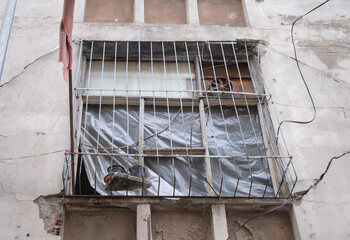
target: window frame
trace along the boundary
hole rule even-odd
[[[268,156],[276,156],[272,158],[268,158],[269,171],[272,181],[272,185],[275,193],[282,196],[288,190],[283,186],[283,178],[281,184],[278,184],[279,180],[285,173],[281,172],[277,162],[279,154],[279,147],[273,148],[271,140],[274,136],[274,130],[272,124],[266,121],[263,116],[270,116],[269,110],[266,102],[258,96],[253,101],[248,103],[246,96],[245,99],[246,106],[253,105],[257,108],[264,145]],[[77,116],[75,123],[76,128],[75,137],[78,143],[80,143],[80,132],[81,122],[84,106],[91,104],[98,103],[97,99],[102,104],[109,104],[116,99],[117,95],[109,96],[99,96],[83,93],[77,97],[76,106],[78,106],[77,112]],[[199,113],[201,121],[202,143],[206,156],[209,156],[208,142],[205,126],[203,127],[206,121],[204,109],[206,105],[201,92],[202,88],[202,75],[200,71],[200,59],[197,57],[194,61],[195,71],[195,75],[198,91],[199,89],[198,96],[195,96],[191,101],[198,100]],[[247,62],[253,88],[257,94],[264,94],[264,87],[261,78],[260,70],[256,61],[256,60],[249,59],[247,54]],[[148,104],[145,97],[141,97],[126,100],[126,101],[133,100],[127,104],[140,106],[140,114],[141,118],[139,126],[139,142],[142,150],[144,139],[143,125],[144,125],[143,117],[145,105]],[[86,64],[82,64],[81,69],[83,73],[76,86],[84,86],[86,79],[85,73],[86,71],[88,60],[84,56]],[[209,182],[212,183],[211,169],[209,157],[204,157],[206,169],[206,176]],[[213,196],[213,192],[212,189],[208,188],[209,196]],[[120,105],[120,100],[124,98],[118,96],[118,102]],[[141,159],[141,163],[144,164],[144,158],[142,155]],[[266,132],[261,129],[265,128]]]

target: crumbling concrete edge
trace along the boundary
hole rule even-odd
[[[61,231],[63,227],[64,209],[64,197],[62,193],[62,192],[58,194],[57,194],[42,196],[42,195],[35,199],[33,202],[38,205],[39,209],[39,218],[43,219],[44,224],[44,228],[47,232],[48,233],[56,236],[60,236],[61,235]]]

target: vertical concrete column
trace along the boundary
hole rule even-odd
[[[211,210],[212,220],[211,225],[212,223],[213,240],[224,240],[228,238],[227,220],[226,215],[225,206],[226,205],[222,204],[211,205]]]
[[[151,209],[150,204],[138,204],[137,207],[137,220],[136,225],[137,223],[136,230],[137,240],[152,240],[151,221]]]
[[[186,5],[187,23],[190,24],[199,25],[199,20],[198,9],[197,0],[186,0]]]
[[[144,18],[144,0],[134,0],[134,22],[137,23],[144,23],[145,19]]]

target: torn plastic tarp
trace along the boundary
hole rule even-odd
[[[273,196],[272,184],[266,159],[222,158],[210,158],[213,180],[213,186],[209,186],[206,178],[204,158],[185,158],[181,157],[153,158],[148,157],[144,159],[145,165],[145,179],[152,181],[152,186],[145,191],[145,195],[178,196],[208,196],[208,188],[213,188],[215,193],[219,196],[221,188],[221,196],[234,196],[243,197],[252,196],[261,197],[265,191],[265,196]],[[95,183],[95,169],[96,171],[96,191],[103,196],[111,193],[105,190],[104,177],[107,173],[107,168],[113,164],[119,164],[128,169],[137,160],[129,156],[108,156],[109,153],[138,154],[139,110],[137,106],[122,106],[116,105],[113,111],[113,106],[101,105],[89,105],[87,110],[83,114],[81,140],[80,149],[86,153],[104,153],[100,156],[86,154],[82,156],[83,161],[90,184],[94,189]],[[211,107],[209,112],[206,108],[206,127],[208,138],[210,156],[265,156],[265,151],[258,116],[255,108],[250,108],[250,116],[247,108],[217,107]],[[146,106],[144,113],[144,130],[145,142],[143,151],[148,149],[179,148],[202,147],[202,140],[198,108],[184,107],[174,107]],[[125,195],[126,191],[114,191],[112,195]],[[129,196],[138,193],[135,191],[128,191]]]

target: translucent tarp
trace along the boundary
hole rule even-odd
[[[228,158],[223,156],[265,156],[265,151],[257,112],[255,108],[245,108],[223,107],[212,107],[206,110],[206,128],[208,139],[213,182],[213,188],[216,195],[244,197],[251,196],[262,197],[265,192],[265,197],[273,196],[273,190],[267,160],[262,158],[248,159],[243,157],[239,158]],[[88,105],[88,110],[83,112],[81,140],[80,149],[86,153],[99,153],[103,155],[84,154],[82,158],[90,184],[94,189],[96,177],[96,191],[103,196],[111,193],[105,190],[104,176],[107,175],[107,168],[113,164],[119,164],[128,169],[138,160],[130,156],[109,156],[110,153],[119,154],[137,154],[139,146],[138,140],[139,128],[139,108],[135,106],[124,106],[98,105]],[[174,107],[146,106],[144,114],[144,131],[145,143],[142,150],[180,148],[189,150],[183,153],[190,154],[190,148],[198,148],[203,146],[198,108],[186,107]],[[152,186],[145,191],[145,195],[176,196],[208,196],[208,190],[209,186],[206,180],[204,157],[191,158],[187,157],[148,157],[144,159],[145,165],[145,179],[152,181]],[[112,195],[125,195],[126,191],[114,191]],[[129,195],[139,194],[137,191],[128,191]]]

